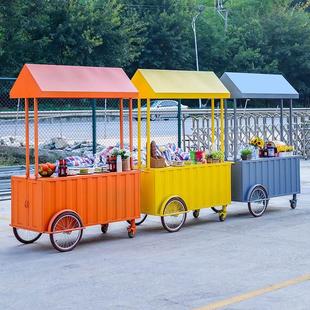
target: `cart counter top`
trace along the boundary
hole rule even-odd
[[[71,180],[83,178],[92,178],[105,177],[122,175],[131,174],[137,174],[141,172],[138,170],[129,170],[131,171],[117,172],[95,173],[91,174],[82,174],[63,177],[54,176],[48,177],[40,177],[36,179],[34,176],[29,177],[28,180],[41,181],[43,182],[48,181],[53,182]],[[26,176],[12,176],[12,178],[19,178],[26,179]]]

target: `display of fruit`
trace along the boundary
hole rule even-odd
[[[48,162],[48,163],[43,164],[39,164],[39,174],[43,177],[49,177],[55,172],[56,166],[57,165]]]

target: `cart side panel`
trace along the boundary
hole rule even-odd
[[[163,207],[166,200],[174,196],[179,196],[184,200],[187,206],[188,210],[192,210],[215,206],[228,205],[231,201],[231,163],[224,163],[220,164],[214,164],[196,165],[173,168],[166,168],[150,169],[149,175],[153,175],[153,178],[150,177],[142,179],[142,193],[150,193],[143,198],[142,213],[146,213],[154,215],[162,215]]]
[[[244,199],[243,181],[242,172],[242,164],[241,166],[240,162],[236,162],[236,163],[232,165],[231,181],[232,195],[232,200],[235,201],[243,201]]]
[[[237,162],[232,169],[232,197],[233,201],[242,201],[246,203],[249,191],[252,187],[258,184],[262,184],[267,190],[269,197],[272,197],[288,195],[300,193],[300,161],[299,157],[284,157],[282,158],[274,158]]]
[[[70,209],[78,213],[82,220],[85,226],[95,225],[124,220],[138,218],[140,215],[140,200],[138,194],[140,187],[140,175],[138,171],[132,172],[95,175],[72,178],[63,178],[51,184],[46,184],[44,193],[55,203],[49,205],[45,213],[46,220],[51,218],[56,213],[65,209]]]
[[[11,180],[11,225],[15,227],[21,226],[25,227],[29,227],[29,209],[27,201],[28,201],[27,196],[27,182],[26,178],[16,177],[12,177]]]
[[[146,170],[141,172],[141,187],[140,191],[141,195],[141,212],[145,214],[155,215],[159,215],[156,211],[156,205],[155,188],[154,180],[155,178],[155,173],[154,169],[150,169],[152,170]]]

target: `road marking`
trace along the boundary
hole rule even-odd
[[[292,279],[276,284],[271,285],[260,289],[243,294],[239,295],[223,300],[219,301],[197,309],[198,310],[214,310],[222,308],[227,306],[245,301],[265,294],[271,292],[285,288],[291,286],[304,282],[309,281],[310,279],[310,274],[305,274],[305,275]]]

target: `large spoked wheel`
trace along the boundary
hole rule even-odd
[[[249,195],[248,208],[250,213],[255,217],[259,217],[263,215],[267,208],[269,200],[268,201],[268,196],[265,189],[261,186],[256,186],[251,192],[250,197]]]
[[[174,198],[169,199],[164,208],[163,215],[161,218],[161,221],[164,228],[169,232],[175,232],[179,231],[184,224],[186,220],[187,214],[187,210],[186,206],[184,202],[181,198],[176,197]]]
[[[146,219],[147,218],[147,214],[141,214],[140,218],[139,218],[135,220],[135,224],[138,226],[142,224]],[[128,224],[131,224],[130,220],[127,220]]]
[[[83,232],[82,227],[82,223],[79,217],[73,212],[64,212],[59,215],[55,219],[52,224],[50,239],[52,244],[55,249],[61,252],[65,252],[73,250],[79,242],[82,236]]]
[[[13,231],[14,235],[16,239],[20,242],[24,244],[30,244],[36,241],[41,237],[42,233],[39,233],[27,230],[16,228],[14,226]]]

